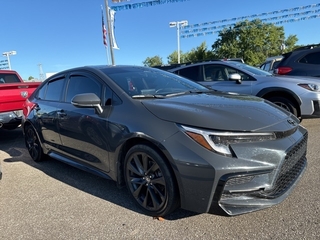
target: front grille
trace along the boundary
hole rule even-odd
[[[305,167],[307,159],[306,160],[307,146],[307,141],[308,137],[307,132],[301,141],[291,148],[286,155],[283,163],[276,178],[273,189],[267,191],[262,189],[256,191],[250,192],[243,192],[235,193],[223,192],[220,199],[235,198],[233,197],[250,196],[260,198],[270,199],[277,198],[288,190],[294,183],[301,173]],[[233,179],[228,180],[225,185],[226,186],[243,183],[251,179],[254,175],[250,176],[244,176]],[[245,178],[241,180],[244,182],[240,181],[241,178]]]
[[[307,142],[308,135],[306,133],[301,141],[297,144],[287,153],[284,161],[281,167],[274,185],[273,189],[268,191],[264,191],[260,193],[260,197],[269,198],[275,198],[283,194],[286,190],[292,186],[303,170],[306,164]]]

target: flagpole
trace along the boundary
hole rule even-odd
[[[110,17],[109,13],[108,0],[105,0],[106,11],[107,23],[107,31],[108,35],[109,43],[110,52],[112,65],[115,65],[113,49],[113,44],[111,36],[111,28]]]

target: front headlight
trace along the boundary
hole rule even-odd
[[[308,90],[313,91],[319,92],[320,90],[319,91],[319,86],[316,84],[301,83],[297,85]]]
[[[209,150],[225,156],[232,156],[230,148],[230,144],[267,141],[268,140],[275,140],[277,136],[273,133],[254,133],[232,132],[228,132],[208,131],[189,127],[185,126],[181,126],[186,134],[196,142],[205,148]]]

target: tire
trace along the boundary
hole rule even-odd
[[[34,129],[31,125],[29,125],[25,127],[25,144],[29,153],[31,157],[35,162],[39,162],[43,160],[44,159],[44,155],[38,136]]]
[[[293,103],[289,100],[285,98],[281,97],[272,97],[268,99],[268,100],[281,107],[295,115],[297,118],[298,116],[299,118],[297,109],[294,103]]]
[[[132,196],[138,205],[147,215],[161,217],[169,214],[179,207],[179,200],[178,191],[174,179],[173,173],[167,165],[162,157],[152,148],[146,145],[135,145],[126,153],[124,168],[124,174],[127,187]]]

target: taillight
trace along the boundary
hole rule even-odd
[[[27,99],[24,103],[23,106],[23,114],[25,117],[26,118],[27,118],[31,111],[35,108],[36,104],[32,102]]]
[[[279,67],[273,71],[277,74],[281,75],[285,75],[292,71],[292,68],[290,67]]]

